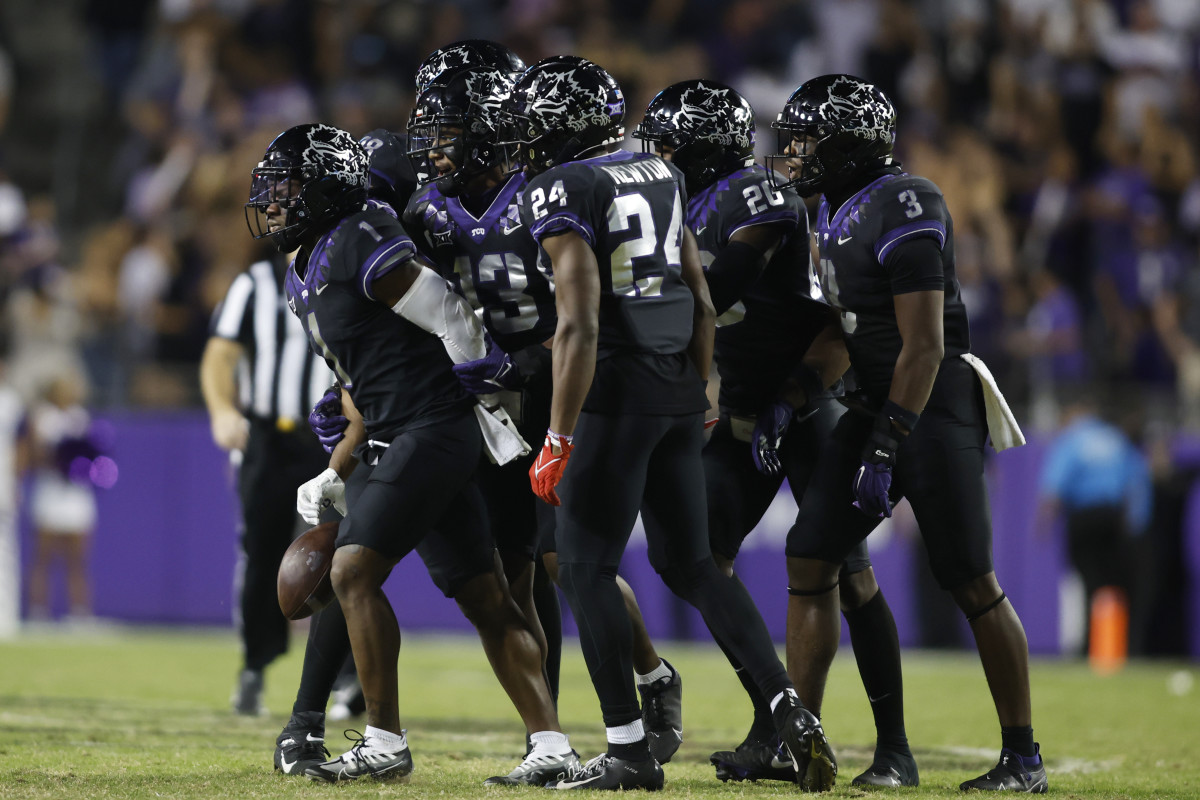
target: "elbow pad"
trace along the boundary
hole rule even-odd
[[[722,314],[738,301],[763,272],[767,261],[763,253],[751,245],[741,241],[731,241],[716,257],[705,272],[712,301],[717,315]]]
[[[410,288],[392,308],[395,313],[441,339],[453,362],[457,364],[483,358],[486,352],[482,326],[465,299],[453,291],[447,282],[428,267],[421,266],[419,274]]]

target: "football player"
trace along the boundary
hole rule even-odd
[[[717,316],[714,354],[720,379],[719,420],[703,453],[707,489],[709,534],[715,561],[730,576],[743,539],[754,529],[777,494],[785,476],[799,504],[821,450],[843,409],[826,391],[846,369],[846,350],[829,307],[810,293],[807,209],[792,189],[774,190],[763,167],[754,164],[755,125],[752,106],[731,87],[711,80],[687,80],[668,87],[653,99],[633,136],[643,140],[643,150],[657,152],[683,171],[688,195],[687,226],[695,235]],[[874,764],[851,782],[857,785],[918,785],[917,770],[905,735],[899,645],[892,613],[876,582],[864,541],[850,554],[839,576],[839,596],[878,730]],[[796,778],[790,763],[782,766],[768,704],[735,659],[734,665],[755,706],[754,723],[745,741],[734,751],[720,751],[710,757],[720,779]],[[788,636],[788,663],[798,662],[805,641]]]
[[[827,673],[837,645],[838,574],[844,560],[903,496],[909,498],[939,584],[950,593],[970,623],[1001,725],[1002,751],[996,768],[960,785],[964,789],[1046,792],[1046,774],[1032,732],[1027,643],[1022,624],[996,579],[991,555],[991,524],[985,484],[983,447],[988,434],[984,387],[1006,409],[987,369],[971,355],[967,316],[956,277],[952,221],[940,190],[927,179],[905,173],[893,156],[896,116],[890,100],[874,85],[849,75],[826,75],[804,83],[792,93],[774,125],[778,131],[779,151],[769,160],[787,173],[779,182],[805,196],[821,194],[815,226],[819,255],[819,279],[825,296],[837,311],[861,394],[860,408],[842,416],[821,456],[789,540],[789,583],[798,593],[789,633],[806,644],[794,673],[804,701],[819,710]],[[995,446],[1020,436],[1014,422],[991,431]]]
[[[483,356],[483,334],[471,310],[423,260],[386,205],[367,201],[368,155],[347,133],[327,125],[309,124],[288,129],[273,140],[253,175],[246,219],[255,238],[267,238],[284,253],[300,248],[287,274],[288,305],[303,323],[312,347],[322,354],[342,385],[341,407],[350,424],[323,473],[300,487],[296,506],[309,522],[331,505],[344,514],[330,575],[345,619],[365,697],[368,724],[364,736],[340,758],[307,767],[304,773],[315,780],[340,781],[362,777],[395,778],[410,774],[413,764],[398,712],[397,662],[400,632],[390,605],[380,587],[394,565],[418,544],[435,543],[444,575],[459,582],[454,596],[478,629],[498,676],[534,736],[535,754],[554,750],[566,762],[574,763],[542,674],[540,647],[494,566],[494,547],[474,473],[484,444],[502,460],[504,425],[477,409],[454,375],[451,364]],[[374,467],[359,495],[347,499],[344,482],[358,457]]]
[[[694,605],[749,672],[774,709],[778,729],[805,789],[828,790],[837,771],[833,754],[817,718],[801,705],[761,618],[743,586],[717,570],[709,548],[701,461],[706,379],[712,354],[714,313],[693,237],[685,228],[683,176],[658,156],[619,151],[624,109],[622,90],[604,69],[582,59],[558,56],[531,67],[519,79],[508,104],[512,135],[531,180],[520,198],[521,218],[540,245],[555,282],[557,324],[553,347],[553,389],[549,430],[529,476],[538,496],[556,507],[560,581],[581,630],[580,641],[606,724],[607,751],[555,786],[559,789],[661,789],[664,776],[647,743],[631,670],[629,618],[614,577],[639,511],[645,524],[651,562],[673,592]]]
[[[436,77],[417,99],[408,130],[414,173],[426,175],[426,184],[413,196],[404,215],[405,225],[419,240],[481,318],[494,346],[483,359],[454,367],[465,387],[476,393],[498,392],[529,442],[540,440],[549,424],[551,384],[549,351],[544,345],[554,334],[556,320],[552,284],[538,268],[538,246],[519,217],[518,198],[528,180],[522,172],[508,170],[512,153],[497,144],[500,105],[512,89],[511,77],[489,66],[475,66]],[[533,577],[533,559],[539,544],[546,570],[557,581],[553,510],[531,494],[527,475],[533,455],[502,466],[484,465],[479,474],[494,532],[515,598],[527,597]],[[682,743],[681,684],[677,671],[658,656],[647,633],[631,588],[619,576],[617,580],[634,624],[634,665],[651,746],[660,762],[667,762]],[[551,645],[547,671],[553,694],[557,696],[562,628],[557,616],[545,626]]]

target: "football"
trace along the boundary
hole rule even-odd
[[[325,522],[307,531],[293,541],[283,556],[277,577],[277,592],[280,609],[287,619],[296,620],[305,618],[320,610],[333,601],[335,597],[330,577],[330,571],[338,528],[338,522]]]

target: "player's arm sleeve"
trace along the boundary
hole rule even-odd
[[[681,276],[693,294],[693,324],[687,352],[703,382],[708,380],[715,343],[715,322],[717,314],[711,296],[710,287],[706,279],[695,239],[690,230],[685,227],[683,231],[681,253]]]
[[[945,281],[941,247],[931,238],[920,238],[901,243],[890,250],[884,266],[890,276],[892,294],[897,295],[923,291],[945,291]]]
[[[741,298],[762,273],[771,257],[786,235],[786,230],[778,225],[742,227],[712,261],[705,273],[712,302],[718,315],[722,314]]]
[[[718,195],[722,247],[705,271],[716,314],[721,314],[738,301],[759,277],[777,248],[790,236],[796,234],[804,207],[798,196],[791,192],[781,192],[770,187],[764,176],[756,173],[731,183],[728,189]]]
[[[380,280],[375,287],[381,301],[390,305],[395,313],[417,326],[441,339],[446,350],[455,364],[482,358],[486,352],[482,326],[465,299],[453,291],[449,283],[418,258],[412,258]]]

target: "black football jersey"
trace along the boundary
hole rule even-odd
[[[814,296],[808,247],[808,220],[806,207],[793,189],[773,190],[766,169],[755,164],[738,170],[714,182],[689,200],[687,222],[696,238],[706,270],[739,229],[771,223],[787,232],[760,276],[739,301],[718,317],[715,347],[717,368],[721,380],[719,405],[736,413],[757,414],[778,392],[783,380],[797,368],[810,344],[828,320],[829,306]]]
[[[600,282],[598,357],[596,377],[584,408],[591,411],[619,411],[641,413],[688,413],[708,407],[699,377],[685,355],[692,334],[693,297],[681,275],[681,252],[686,199],[681,171],[655,155],[619,151],[556,166],[532,179],[521,197],[521,219],[539,243],[552,236],[572,230],[588,243],[596,255]],[[552,270],[542,250],[543,266]]]
[[[838,311],[858,384],[880,400],[886,397],[902,343],[895,317],[893,296],[909,292],[939,290],[945,292],[943,321],[945,358],[956,357],[971,350],[968,323],[955,270],[952,221],[940,189],[927,179],[905,173],[881,175],[834,211],[823,196],[819,204],[815,229],[820,257],[817,272],[824,296]],[[901,273],[888,258],[899,244],[924,236],[936,242],[942,252],[941,264],[935,262]]]
[[[463,412],[471,402],[452,372],[451,361],[439,339],[401,317],[371,294],[371,282],[415,256],[416,248],[388,207],[372,203],[366,210],[348,216],[316,243],[306,260],[302,251],[287,273],[286,287],[289,306],[304,325],[311,347],[326,360],[363,415],[368,437],[388,441],[400,432],[447,419]]]
[[[553,290],[548,277],[538,268],[538,246],[519,217],[518,198],[526,183],[524,174],[515,174],[501,186],[486,211],[478,218],[465,208],[460,199],[443,196],[432,182],[414,193],[404,214],[405,229],[420,232],[426,240],[422,249],[430,253],[442,272],[468,301],[493,339],[501,348],[510,353],[532,344],[544,342],[553,336],[556,323]]]

